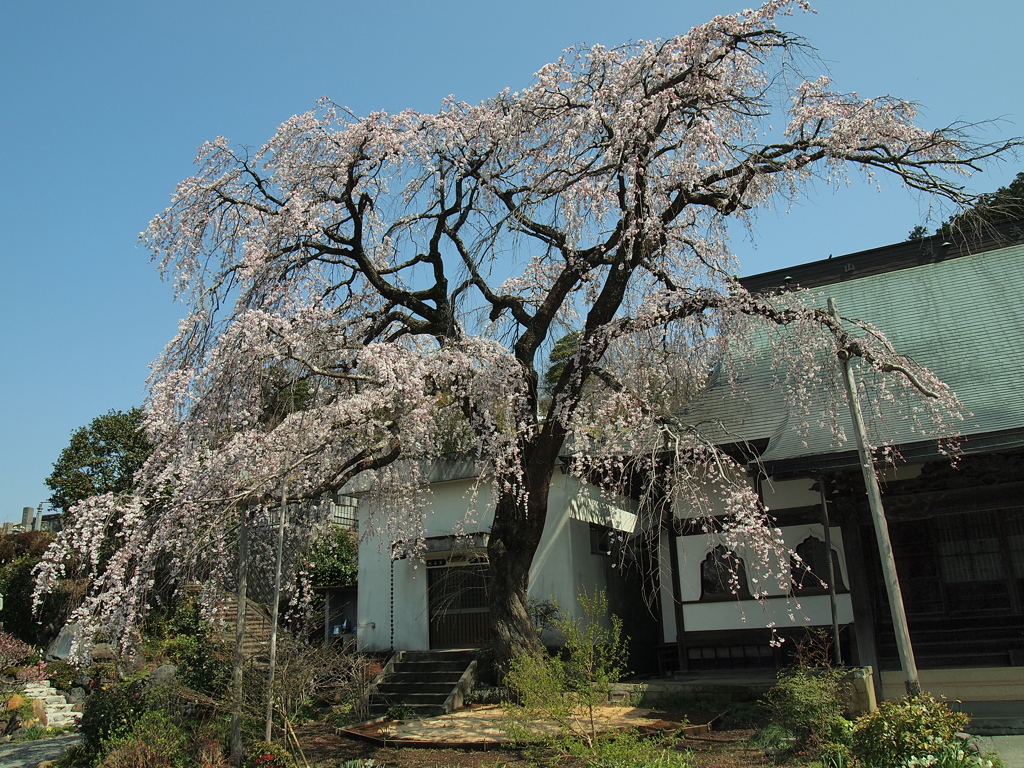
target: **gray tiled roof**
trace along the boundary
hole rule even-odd
[[[828,297],[835,298],[842,315],[869,322],[884,332],[897,350],[936,372],[957,394],[971,414],[959,427],[964,436],[1024,428],[1024,245],[1017,244],[929,263],[883,271],[814,288],[815,303],[823,307]],[[817,389],[807,410],[812,414],[811,429],[799,428],[800,412],[787,404],[776,382],[775,367],[765,354],[748,370],[743,370],[734,385],[714,384],[682,415],[688,420],[719,425],[707,430],[720,442],[770,440],[761,460],[770,463],[852,450],[852,444],[834,441],[831,430],[817,426],[814,416],[824,410],[824,399],[833,395]],[[911,444],[925,439],[908,418],[892,407],[877,414],[869,431],[874,444]],[[848,437],[852,438],[848,409],[843,401],[837,413]]]

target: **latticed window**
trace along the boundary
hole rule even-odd
[[[330,505],[329,516],[330,522],[351,531],[357,530],[358,526],[358,500],[352,497],[343,496],[339,498],[338,503]]]
[[[470,610],[488,609],[489,603],[489,566],[485,563],[471,565],[440,567],[428,567],[428,583],[430,611],[432,615]]]
[[[890,525],[896,559],[908,614],[970,613],[1024,613],[1024,508],[1016,508],[948,515],[923,520],[897,521]]]
[[[984,513],[968,518],[963,515],[937,519],[937,547],[942,578],[946,584],[999,580],[1003,577],[1003,567],[998,532],[994,513]]]
[[[1024,581],[1024,508],[1005,511],[1004,516],[1006,540],[1013,576],[1019,581]]]

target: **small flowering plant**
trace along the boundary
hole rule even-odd
[[[246,764],[247,768],[295,768],[295,762],[286,749],[276,743],[259,741],[251,746]]]
[[[946,742],[931,736],[934,747],[925,754],[909,758],[904,764],[905,768],[1003,768],[1003,761],[993,754],[980,754],[972,740],[963,740],[957,739]]]
[[[945,701],[925,693],[895,702],[883,702],[876,711],[861,718],[854,725],[852,740],[852,751],[859,760],[876,768],[903,768],[910,765],[975,765],[975,763],[949,762],[943,763],[926,761],[943,759],[952,760],[955,749],[963,746],[956,736],[968,722],[968,715],[953,710]]]
[[[5,668],[20,665],[31,657],[35,652],[33,648],[13,635],[1,629],[0,630],[0,667]]]
[[[49,675],[46,662],[38,660],[35,664],[21,667],[17,671],[16,675],[17,681],[21,684],[29,684],[40,683],[48,679]]]

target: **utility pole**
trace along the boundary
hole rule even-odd
[[[240,505],[238,523],[238,560],[235,650],[233,672],[233,705],[230,750],[231,761],[237,766],[242,765],[242,738],[241,727],[243,711],[243,687],[244,643],[246,626],[248,557],[248,509]]]
[[[857,384],[849,360],[849,355],[844,351],[839,354],[849,404],[861,467],[874,527],[895,635],[907,692],[912,696],[920,694],[921,688],[890,539],[879,486],[866,436],[866,431],[859,399]],[[835,300],[828,298],[828,309],[836,321],[842,323]]]
[[[265,724],[265,741],[272,742],[273,706],[273,688],[276,670],[278,625],[282,572],[283,550],[287,510],[287,474],[282,480],[280,514],[278,524],[276,558],[276,564],[269,647],[268,682]]]

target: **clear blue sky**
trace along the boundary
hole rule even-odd
[[[183,313],[135,240],[150,218],[165,207],[176,183],[189,174],[197,145],[220,134],[242,144],[259,145],[290,115],[312,108],[325,95],[361,114],[376,109],[434,110],[447,94],[475,103],[506,87],[524,87],[538,68],[574,42],[607,44],[675,35],[714,15],[743,9],[741,1],[695,0],[522,0],[514,4],[459,0],[368,2],[305,0],[177,0],[170,2],[44,0],[6,3],[0,19],[0,311],[0,520],[20,520],[20,509],[48,498],[43,482],[72,431],[102,413],[143,403],[148,365],[161,351]],[[925,105],[921,123],[934,128],[956,120],[1004,119],[985,134],[991,138],[1024,134],[1024,92],[1020,64],[1024,6],[1019,0],[980,0],[970,5],[950,0],[819,0],[816,13],[783,20],[783,26],[806,36],[826,61],[838,88],[870,96],[890,93]],[[793,212],[765,215],[755,243],[737,242],[746,274],[900,241],[923,216],[922,202],[889,183],[882,189],[819,190]],[[1004,185],[1023,165],[1010,161],[971,182],[981,192]]]

